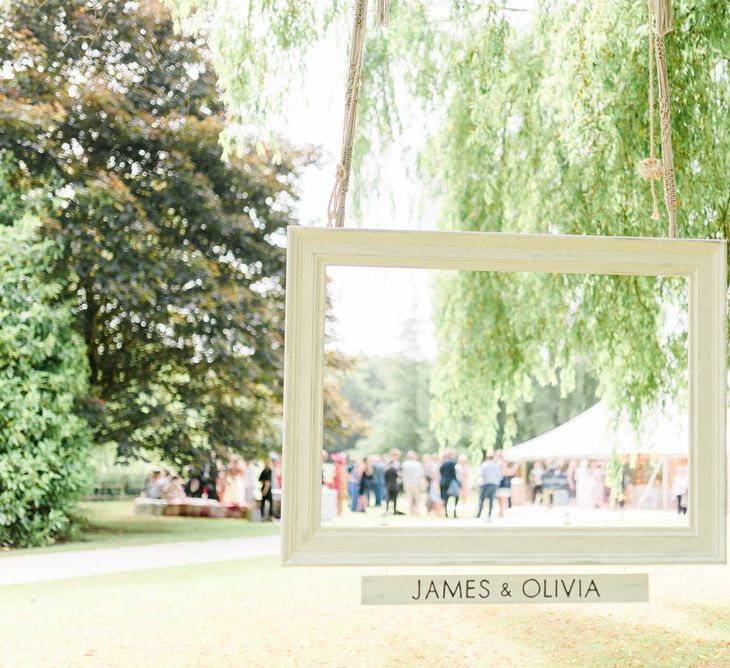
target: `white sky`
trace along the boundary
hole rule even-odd
[[[436,349],[431,297],[433,272],[425,269],[354,267],[330,267],[327,271],[335,321],[329,329],[330,338],[327,347],[353,355],[407,356],[416,359],[435,359]]]
[[[426,270],[368,269],[332,270],[331,295],[336,322],[331,330],[332,346],[349,354],[391,355],[404,352],[403,334],[409,320],[416,319],[422,327],[417,349],[410,352],[420,357],[432,358],[435,353],[432,318],[430,279]],[[326,226],[326,211],[334,180],[335,166],[340,152],[344,107],[344,98],[348,35],[342,35],[319,44],[310,52],[304,77],[299,87],[294,86],[284,107],[288,111],[277,129],[296,145],[317,145],[323,150],[320,165],[308,169],[302,177],[298,216],[302,225]],[[405,161],[399,146],[394,146],[377,166],[381,179],[380,196],[370,198],[364,205],[362,221],[355,220],[349,200],[346,226],[376,229],[437,229],[438,202],[424,206],[422,189],[413,176],[409,177],[416,166]],[[413,150],[426,138],[421,136],[425,118],[414,109],[408,109],[408,116],[413,119],[406,141]],[[506,15],[517,25],[526,25],[531,15],[521,10],[534,6],[534,0],[515,0],[509,5],[517,10]]]

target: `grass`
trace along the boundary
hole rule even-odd
[[[255,523],[238,519],[218,519],[187,517],[169,517],[133,516],[133,501],[107,501],[82,503],[81,508],[87,518],[87,523],[75,541],[56,544],[49,547],[0,551],[0,556],[44,553],[152,544],[264,535],[278,532],[278,527],[269,523]]]
[[[622,667],[719,668],[730,666],[730,566],[664,566],[630,569],[650,574],[650,604],[428,606],[362,607],[359,602],[361,574],[438,573],[476,572],[474,568],[368,568],[280,568],[277,558],[262,558],[0,587],[0,667],[74,666],[236,667],[245,665],[361,667],[379,666],[504,666],[605,668]],[[233,520],[209,520],[193,518],[134,518],[129,504],[116,502],[91,505],[94,529],[85,541],[53,549],[73,549],[227,537],[276,531],[276,526]],[[566,572],[565,567],[482,568],[481,573]],[[572,567],[571,572],[622,572],[620,567]]]
[[[650,572],[651,602],[647,604],[468,606],[429,607],[423,606],[360,607],[359,600],[360,569],[281,569],[276,558],[259,558],[239,561],[0,588],[0,666],[130,666],[135,665],[220,667],[250,665],[289,666],[437,666],[622,667],[626,666],[715,667],[730,666],[730,569],[726,567],[651,567]]]

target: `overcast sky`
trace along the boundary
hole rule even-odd
[[[404,353],[403,332],[415,322],[420,323],[421,333],[417,341],[417,348],[409,353],[421,357],[433,357],[436,348],[433,336],[430,278],[427,271],[368,268],[332,271],[331,295],[335,320],[331,333],[333,346],[349,354],[392,355]],[[307,65],[307,73],[298,86],[292,88],[286,109],[277,129],[297,145],[311,144],[322,148],[321,164],[307,170],[301,182],[301,199],[298,211],[299,221],[305,225],[325,226],[327,206],[333,185],[335,169],[341,145],[347,51],[346,36],[338,36],[325,41],[312,50]],[[416,166],[405,161],[398,145],[381,158],[364,156],[365,161],[379,159],[377,167],[381,177],[380,197],[370,197],[364,206],[362,221],[354,219],[349,201],[346,226],[380,229],[437,229],[438,202],[423,208],[423,194],[417,182],[408,176]],[[409,109],[407,114],[413,121],[406,140],[410,147],[417,149],[424,122],[417,109]],[[530,14],[523,11],[511,11],[506,14],[518,27],[529,24]],[[518,10],[531,7],[535,0],[514,0],[509,6]],[[438,5],[445,12],[449,3]]]

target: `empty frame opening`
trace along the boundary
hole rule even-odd
[[[688,373],[688,281],[685,277],[438,270],[382,267],[327,266],[326,273],[322,467],[322,526],[343,527],[509,527],[589,526],[594,527],[687,527],[692,495],[689,484]]]

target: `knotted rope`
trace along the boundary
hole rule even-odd
[[[362,65],[362,58],[368,0],[356,0],[345,101],[345,111],[341,157],[336,169],[335,182],[328,208],[328,225],[340,227],[344,225],[345,202],[348,189],[352,158],[352,152]]]
[[[345,205],[349,184],[352,160],[353,145],[362,68],[363,48],[366,26],[368,0],[356,0],[355,7],[345,101],[345,108],[342,147],[340,160],[336,167],[335,181],[328,207],[328,226],[344,227]],[[387,27],[389,14],[389,0],[377,0],[376,27]]]
[[[649,63],[649,90],[648,94],[649,114],[649,137],[650,157],[641,161],[638,166],[639,172],[642,177],[650,179],[650,187],[652,199],[652,219],[658,221],[660,217],[654,180],[662,179],[663,173],[661,161],[655,158],[655,137],[654,118],[655,114],[654,93],[654,62],[653,15],[651,4],[653,0],[648,0],[648,41]]]
[[[650,126],[650,157],[639,162],[639,172],[642,176],[650,179],[653,205],[652,219],[659,220],[659,212],[654,184],[654,180],[662,179],[665,205],[667,209],[669,220],[669,237],[677,238],[676,214],[677,202],[671,133],[670,100],[664,36],[672,30],[671,0],[648,0],[649,54],[649,104]],[[654,59],[656,59],[657,77],[659,93],[659,102],[662,160],[656,159],[654,152],[655,133],[654,124]]]

